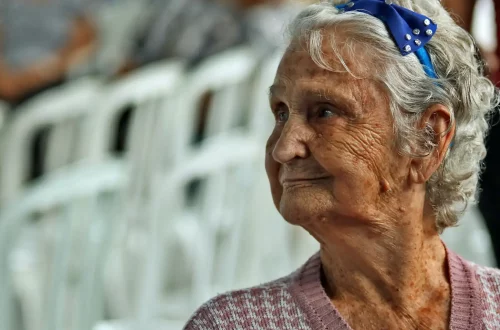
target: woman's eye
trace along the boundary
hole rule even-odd
[[[323,118],[328,118],[332,117],[336,115],[336,112],[332,108],[325,106],[321,106],[318,110],[318,117]]]
[[[277,118],[279,122],[286,122],[288,118],[288,112],[282,110],[277,113]]]
[[[279,105],[277,110],[276,113],[276,118],[277,122],[283,123],[287,121],[289,116],[289,113],[285,106],[281,105]]]

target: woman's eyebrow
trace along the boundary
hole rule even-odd
[[[270,86],[268,92],[269,98],[271,98],[283,93],[283,92],[285,88],[284,86],[273,84],[275,85]]]
[[[309,87],[305,88],[302,88],[297,91],[303,97],[314,99],[341,103],[345,105],[349,105],[354,106],[357,104],[356,100],[351,93],[346,93],[342,90],[334,88],[316,87]]]

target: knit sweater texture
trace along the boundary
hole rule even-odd
[[[222,294],[212,299],[199,308],[185,326],[184,330],[213,330],[260,329],[273,330],[277,329],[304,330],[352,330],[331,302],[321,284],[321,262],[319,253],[309,259],[300,269],[288,276],[272,282],[251,288]],[[448,249],[447,255],[451,286],[451,313],[450,330],[500,329],[500,270],[480,266],[467,261]]]

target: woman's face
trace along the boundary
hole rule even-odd
[[[303,225],[318,221],[335,221],[339,223],[379,219],[381,213],[391,212],[391,198],[407,181],[409,160],[398,154],[395,144],[395,135],[387,95],[382,86],[369,78],[357,79],[345,71],[334,55],[325,54],[330,63],[340,73],[328,71],[317,66],[306,51],[289,49],[281,61],[270,96],[271,108],[277,121],[266,147],[266,168],[270,182],[275,205],[286,220],[294,224]],[[346,63],[355,75],[369,76],[370,64],[368,56],[359,56],[356,63]]]

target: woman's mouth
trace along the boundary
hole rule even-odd
[[[309,185],[317,183],[328,180],[332,177],[328,176],[321,176],[319,177],[301,177],[287,178],[283,178],[280,183],[283,187],[288,186],[286,187],[304,185]]]

